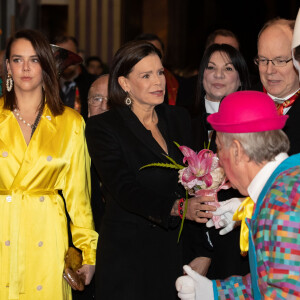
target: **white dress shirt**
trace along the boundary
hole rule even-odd
[[[291,94],[283,98],[278,98],[274,96],[270,95],[272,94],[267,93],[274,101],[275,102],[279,103],[283,103],[283,102],[291,97],[299,91],[299,89],[297,90]],[[283,115],[285,115],[291,107],[292,106],[285,108],[283,110]]]
[[[212,114],[218,112],[220,104],[220,102],[216,102],[208,100],[205,95],[204,100],[205,98],[205,108],[207,113]],[[210,141],[211,138],[211,132],[214,130],[208,130],[208,135]]]
[[[206,112],[210,114],[218,112],[219,108],[220,102],[216,102],[208,100],[205,95],[205,106]]]
[[[287,153],[281,153],[276,156],[274,160],[267,163],[256,175],[251,182],[247,189],[248,193],[252,200],[256,203],[260,194],[266,183],[269,178],[278,166],[288,157]]]

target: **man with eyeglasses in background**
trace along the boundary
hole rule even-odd
[[[89,90],[88,95],[88,118],[104,113],[109,109],[107,104],[108,100],[108,84],[109,76],[110,75],[106,74],[99,77],[92,84]],[[94,220],[95,226],[95,230],[99,233],[102,218],[105,208],[105,204],[104,200],[102,196],[100,180],[98,176],[95,168],[92,161],[91,166],[91,187],[92,191],[91,196],[91,203]]]
[[[109,76],[110,75],[106,74],[101,76],[93,82],[89,90],[88,95],[88,117],[89,117],[100,114],[108,110],[107,102],[108,100],[108,84]]]
[[[295,21],[277,18],[269,21],[262,28],[258,35],[258,54],[254,62],[258,65],[260,78],[264,91],[275,101],[279,114],[290,115],[283,130],[289,138],[291,145],[289,155],[295,154],[300,152],[300,137],[299,133],[300,115],[300,90],[299,79],[297,71],[293,65],[291,48]]]

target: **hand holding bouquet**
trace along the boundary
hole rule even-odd
[[[188,164],[188,166],[180,170],[179,171],[179,181],[185,188],[188,192],[189,195],[198,196],[213,196],[215,200],[214,202],[210,202],[206,203],[218,207],[219,205],[217,198],[217,192],[221,189],[227,189],[231,186],[225,182],[227,181],[223,168],[220,166],[218,156],[208,149],[204,149],[197,153],[191,149],[185,146],[178,146],[184,156],[183,162]],[[219,216],[215,216],[212,218],[216,228],[219,228],[218,222],[220,218]]]
[[[179,183],[181,183],[186,190],[187,195],[196,196],[213,196],[215,200],[214,202],[208,202],[207,204],[218,207],[219,205],[217,198],[217,192],[221,189],[227,189],[231,186],[226,183],[227,179],[223,169],[220,165],[217,155],[208,149],[204,149],[197,153],[188,147],[179,145],[175,143],[183,154],[184,156],[183,160],[184,166],[177,164],[170,156],[166,156],[171,163],[153,163],[142,167],[141,169],[152,166],[166,167],[176,169],[178,169],[179,177]],[[186,196],[185,206],[180,230],[178,239],[179,239],[182,229],[187,208],[188,196]],[[219,228],[218,223],[220,216],[214,216],[213,219],[216,228]]]

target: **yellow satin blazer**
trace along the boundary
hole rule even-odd
[[[90,201],[90,159],[86,145],[84,131],[85,124],[81,116],[73,110],[67,107],[62,115],[54,117],[46,104],[40,121],[27,147],[19,125],[13,113],[9,110],[3,109],[3,97],[0,101],[0,299],[28,299],[32,300],[43,299],[55,300],[72,298],[70,287],[62,277],[64,268],[64,259],[68,244],[67,220],[65,212],[64,202],[57,190],[62,190],[71,220],[70,226],[74,245],[83,251],[83,264],[95,264],[96,250],[98,235],[94,230]]]

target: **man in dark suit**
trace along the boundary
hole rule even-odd
[[[291,155],[300,152],[300,139],[298,129],[299,125],[300,103],[300,89],[298,74],[293,65],[291,50],[292,41],[295,22],[291,20],[279,19],[273,19],[265,24],[258,35],[258,54],[255,62],[258,66],[260,78],[262,84],[265,92],[277,103],[278,110],[280,114],[285,114],[289,115],[286,125],[283,129],[289,138],[291,145],[289,153]]]
[[[98,79],[94,81],[89,90],[88,97],[88,117],[90,117],[103,113],[109,109],[107,104],[108,98],[108,84],[109,76],[110,75],[106,74],[99,77]],[[100,228],[101,221],[104,213],[105,207],[105,201],[102,194],[100,181],[93,163],[91,165],[91,203],[96,231],[99,232]]]
[[[75,109],[83,116],[86,121],[88,114],[88,107],[87,103],[88,91],[91,85],[97,76],[88,73],[85,68],[81,65],[71,65],[64,70],[60,77],[60,95],[65,105]],[[68,50],[78,54],[78,42],[74,37],[70,36],[60,36],[55,38],[54,44],[60,47]]]

